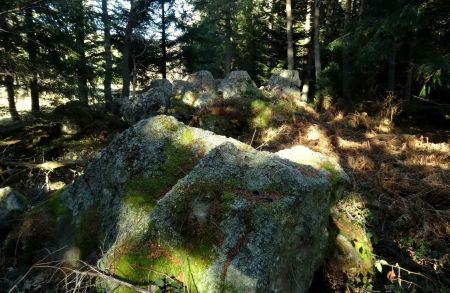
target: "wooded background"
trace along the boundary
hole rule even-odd
[[[291,68],[300,70],[303,93],[311,98],[329,96],[343,104],[355,105],[361,101],[373,101],[386,96],[386,91],[390,91],[407,103],[414,97],[443,100],[448,98],[450,78],[450,26],[449,22],[450,4],[447,0],[379,0],[375,1],[353,0],[340,1],[332,0],[241,0],[233,1],[211,0],[132,0],[128,1],[42,0],[3,0],[0,9],[0,65],[1,85],[6,88],[11,114],[14,119],[19,119],[14,103],[14,95],[20,88],[29,92],[34,113],[40,112],[39,99],[46,94],[77,99],[87,104],[89,99],[105,103],[107,109],[112,110],[112,95],[130,96],[130,92],[146,85],[150,79],[200,70],[209,70],[219,79],[232,70],[246,70],[258,84],[265,84],[274,69]]]

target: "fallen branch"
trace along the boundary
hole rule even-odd
[[[54,170],[59,168],[73,166],[79,165],[83,162],[82,161],[74,160],[69,160],[65,161],[49,161],[42,163],[38,164],[19,162],[6,161],[0,162],[0,165],[8,166],[13,167],[22,167],[30,169],[39,169],[49,171],[54,171]]]
[[[110,275],[103,272],[93,266],[80,261],[84,266],[85,270],[64,266],[62,262],[46,262],[38,263],[30,267],[30,269],[9,289],[8,293],[12,293],[23,280],[31,273],[33,269],[49,269],[61,272],[65,276],[64,280],[66,283],[66,289],[71,282],[70,280],[68,284],[66,280],[72,277],[75,281],[75,289],[71,291],[76,292],[76,288],[81,288],[81,283],[84,277],[99,278],[109,281],[116,284],[133,290],[137,292],[144,293],[152,293],[156,292],[157,287],[154,285],[148,285],[149,290],[144,289],[138,286],[134,285]]]

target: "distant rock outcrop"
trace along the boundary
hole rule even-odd
[[[258,91],[256,85],[249,75],[246,71],[233,71],[226,76],[220,83],[219,89],[219,93],[222,93],[224,99],[236,98],[240,97],[245,93],[251,91]]]
[[[150,89],[145,92],[129,98],[125,101],[122,104],[121,110],[126,119],[131,125],[143,119],[166,113],[170,106],[173,93],[173,87],[169,80],[162,79],[152,81]]]
[[[213,75],[208,71],[204,70],[202,71],[196,72],[189,75],[183,80],[178,80],[174,81],[174,85],[177,98],[187,105],[194,108],[198,108],[204,106],[213,100],[217,98],[215,81]]]
[[[299,76],[299,72],[296,70],[283,70],[278,73],[272,75],[269,81],[267,88],[270,92],[271,96],[278,98],[291,99],[297,101],[302,101],[302,94],[300,89],[301,83]]]
[[[293,88],[297,87],[298,89],[301,85],[301,82],[299,76],[299,72],[296,70],[283,70],[278,73],[272,75],[269,81],[268,87],[271,88],[275,88],[273,87],[280,86],[286,88]]]

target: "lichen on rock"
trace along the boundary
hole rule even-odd
[[[344,182],[340,180],[334,182],[326,166],[298,164],[295,158],[258,151],[236,140],[217,135],[209,131],[187,126],[168,116],[158,116],[138,122],[116,138],[88,164],[83,174],[52,201],[53,218],[61,225],[70,219],[67,231],[73,237],[63,237],[65,244],[71,240],[82,258],[95,255],[96,246],[101,245],[105,255],[99,259],[99,266],[119,277],[137,285],[167,283],[163,276],[168,276],[179,284],[185,284],[194,292],[257,292],[266,291],[307,292],[315,271],[322,263],[328,243],[327,227],[330,208],[335,200],[334,194]],[[107,282],[99,285],[109,288]],[[90,239],[90,233],[97,235]]]

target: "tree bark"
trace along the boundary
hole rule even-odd
[[[292,4],[292,0],[286,0],[286,16],[287,24],[286,28],[287,34],[287,57],[288,69],[293,71],[294,67],[294,58],[293,37],[293,29]]]
[[[6,75],[5,78],[5,84],[7,91],[8,102],[9,106],[9,110],[12,120],[16,121],[20,121],[20,117],[17,111],[15,102],[14,87],[14,77],[11,75]]]
[[[342,84],[343,96],[346,101],[350,98],[350,80],[349,82],[351,68],[350,70],[350,59],[348,47],[347,42],[344,42],[347,44],[345,44],[342,52],[343,64],[343,73]],[[344,35],[348,34],[347,33],[350,20],[351,9],[352,5],[352,1],[350,0],[346,0],[345,10],[344,27],[343,31]],[[345,36],[347,40],[348,36]]]
[[[306,101],[308,98],[310,85],[312,65],[313,59],[313,53],[311,41],[312,38],[311,33],[311,19],[313,7],[313,0],[307,0],[307,6],[305,23],[304,27],[306,36],[308,37],[304,40],[304,44],[306,48],[307,53],[306,54],[307,59],[306,61],[306,65],[304,69],[304,73],[302,89],[301,100]]]
[[[316,82],[319,78],[321,73],[321,64],[320,45],[320,27],[319,23],[320,17],[320,9],[319,4],[320,6],[320,0],[314,0],[314,52],[315,70],[315,74]]]
[[[165,4],[166,0],[161,0],[161,19],[162,23],[161,38],[162,59],[162,66],[161,70],[162,78],[166,80],[167,74],[167,44],[166,25]]]
[[[33,8],[29,7],[25,13],[25,23],[27,30],[27,53],[28,53],[30,69],[32,77],[30,81],[30,88],[31,98],[32,112],[35,114],[39,113],[40,109],[39,100],[39,91],[38,74],[36,70],[37,56],[37,49],[34,30],[33,12]]]
[[[414,68],[413,59],[413,45],[411,44],[410,43],[409,47],[408,66],[406,79],[405,90],[405,95],[404,99],[406,104],[409,104],[411,101],[412,86],[413,74],[413,66]]]
[[[395,91],[395,87],[396,63],[396,52],[395,43],[394,41],[388,58],[388,83],[387,90],[391,92]]]
[[[76,42],[77,52],[78,58],[76,67],[77,69],[78,96],[80,101],[88,107],[88,103],[87,68],[87,61],[85,49],[85,20],[83,0],[77,0],[77,11],[76,36]]]
[[[224,4],[226,5],[225,12],[225,53],[226,57],[225,64],[225,73],[227,74],[231,72],[232,64],[232,39],[231,41],[232,35],[231,14],[229,4]]]
[[[130,83],[131,79],[130,68],[130,58],[132,38],[133,30],[137,23],[137,13],[134,0],[130,0],[130,12],[129,16],[125,30],[124,43],[123,53],[122,74],[122,79],[123,83],[122,88],[122,98],[128,99],[130,94]]]
[[[7,91],[7,95],[9,110],[11,118],[15,121],[19,121],[20,117],[16,109],[15,99],[14,92],[14,79],[13,74],[7,67],[4,79],[4,84]],[[1,34],[4,50],[5,55],[11,54],[11,47],[10,43],[9,32],[10,28],[8,22],[5,17],[0,17],[0,29],[7,33]]]
[[[365,9],[365,0],[360,0],[361,2],[360,1],[359,16],[359,20],[361,20],[363,16]]]
[[[104,94],[106,110],[109,112],[113,112],[113,104],[111,84],[112,84],[112,61],[111,40],[111,36],[110,31],[111,25],[110,18],[108,13],[108,9],[107,0],[102,0],[102,19],[104,27],[104,58],[105,62],[104,71]]]

